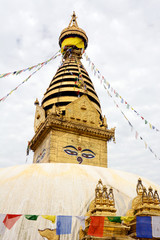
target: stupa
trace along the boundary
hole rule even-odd
[[[29,147],[34,153],[33,164],[22,165],[0,169],[0,214],[20,214],[22,216],[14,225],[11,229],[0,229],[0,239],[6,240],[17,239],[21,240],[64,239],[74,240],[79,239],[136,239],[134,219],[130,224],[123,225],[105,220],[104,227],[103,236],[97,237],[91,235],[89,229],[92,217],[97,216],[111,217],[120,216],[135,216],[140,213],[146,215],[159,215],[159,201],[158,192],[160,192],[160,187],[148,180],[141,177],[144,186],[147,188],[157,189],[154,195],[150,189],[148,194],[141,188],[142,183],[138,182],[139,176],[133,174],[112,169],[107,167],[107,143],[112,140],[115,141],[115,128],[109,129],[106,118],[102,113],[100,103],[92,82],[86,70],[81,61],[84,51],[87,47],[88,43],[88,38],[85,31],[78,27],[75,13],[73,13],[69,26],[62,31],[59,38],[59,43],[61,50],[63,60],[45,93],[41,105],[36,98],[35,105],[36,107],[34,125],[35,134],[29,143]],[[72,222],[71,233],[58,235],[56,231],[57,225],[52,221],[44,217],[49,216],[68,216],[72,217]],[[39,216],[36,221],[30,221],[23,216],[25,215],[34,215]],[[84,227],[78,219],[83,219],[85,216],[85,225]],[[145,206],[142,204],[145,198]],[[136,185],[138,189],[136,193]]]

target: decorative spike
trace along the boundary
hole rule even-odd
[[[39,105],[39,102],[37,98],[36,97],[36,101],[35,99],[34,105]]]
[[[72,17],[68,27],[71,27],[71,23],[72,25],[73,26],[74,26],[78,28],[78,25],[76,20],[77,18],[75,12],[76,11],[73,11],[73,15],[70,17]]]
[[[141,195],[143,192],[143,186],[142,181],[139,177],[136,189],[137,193],[137,195]]]
[[[108,196],[111,207],[112,206],[116,205],[115,204],[114,199],[113,189],[111,188],[110,187]]]
[[[142,199],[142,203],[148,203],[148,196],[147,191],[145,187],[143,187]]]
[[[160,203],[159,195],[156,189],[154,192],[153,199],[154,197],[154,204],[159,205]]]
[[[106,185],[103,185],[103,197],[104,199],[108,199],[108,196],[107,189]]]

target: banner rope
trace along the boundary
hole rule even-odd
[[[60,50],[55,54],[48,60],[40,64],[40,67],[38,68],[33,72],[22,82],[16,87],[10,91],[10,92],[0,99],[0,102],[5,101],[8,96],[12,94],[12,92],[16,91],[21,85],[29,80],[29,78],[30,78],[38,71],[49,62],[57,57],[61,55]],[[38,63],[37,67],[39,65]]]
[[[57,54],[59,54],[57,53],[61,51],[60,50],[49,59],[43,62],[37,64],[33,66],[25,68],[21,70],[17,70],[12,72],[1,74],[0,73],[0,78],[2,78],[6,77],[10,75],[15,75],[16,76],[24,72],[33,70],[33,69],[38,67],[39,66],[44,65],[51,61],[55,56]]]
[[[128,119],[124,113],[120,108],[116,101],[114,99],[113,101],[115,105],[120,111],[124,117],[127,121],[129,125],[130,126],[132,131],[134,130],[135,132],[135,138],[138,139],[138,138],[144,142],[145,148],[146,150],[148,147],[149,151],[154,155],[155,159],[156,157],[159,161],[160,159],[160,157],[157,156],[150,146],[149,147],[146,141],[145,141],[143,137],[139,135],[139,134],[135,128]],[[104,87],[107,91],[108,95],[113,99],[113,97],[105,86]]]
[[[94,71],[94,75],[98,74],[97,75],[98,79],[100,79],[101,83],[103,82],[108,89],[109,91],[114,93],[116,97],[120,99],[120,103],[123,104],[125,104],[127,109],[129,110],[130,109],[138,116],[143,120],[145,124],[148,124],[150,129],[157,131],[155,132],[160,132],[160,130],[153,125],[136,111],[122,96],[118,93],[104,77],[100,72],[95,66],[95,65],[90,59],[87,55],[85,51],[84,56],[87,62],[88,61],[89,61],[89,65],[90,65],[92,71]]]

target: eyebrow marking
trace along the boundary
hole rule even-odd
[[[95,155],[96,155],[94,152],[89,149],[84,149],[80,152],[88,151],[91,152]]]
[[[78,151],[74,146],[70,145],[63,147],[66,148],[72,148],[76,150],[77,151]]]

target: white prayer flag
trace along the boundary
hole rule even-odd
[[[0,238],[1,240],[3,236],[6,228],[3,222],[3,221],[6,216],[6,214],[0,214]]]
[[[152,216],[152,236],[155,237],[160,237],[160,216]]]
[[[83,231],[85,228],[85,222],[86,216],[76,216],[76,217],[79,221],[80,226],[82,226]]]

